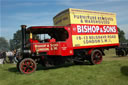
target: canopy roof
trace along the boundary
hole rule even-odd
[[[26,29],[27,33],[33,32],[31,33],[38,34],[47,33],[54,32],[63,28],[65,27],[63,26],[34,26],[27,28],[27,31]]]

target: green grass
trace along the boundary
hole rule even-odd
[[[22,74],[21,74],[17,71],[16,66],[15,64],[8,64],[0,65],[0,85],[128,85],[128,57],[120,57],[122,58],[115,56],[113,49],[109,51],[111,52],[105,51],[107,54],[104,58],[103,62],[101,64],[97,65],[71,65],[65,66],[58,68],[49,69],[45,69],[39,66],[37,71],[31,74],[26,75]]]

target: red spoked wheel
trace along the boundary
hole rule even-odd
[[[29,58],[24,58],[24,59],[20,61],[18,67],[20,72],[24,74],[29,74],[35,71],[37,67],[36,63],[33,59]]]
[[[99,64],[102,62],[102,54],[100,50],[93,50],[91,54],[91,57],[90,62],[92,65]]]

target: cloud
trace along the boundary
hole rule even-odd
[[[106,3],[104,2],[91,2],[93,1],[89,2],[83,1],[80,0],[80,1],[66,0],[64,1],[58,1],[58,4],[72,7],[84,7],[92,5],[101,4]]]
[[[106,0],[106,1],[111,2],[115,2],[122,1],[126,1],[124,0]]]
[[[34,19],[33,20],[37,18],[37,19],[42,17],[43,18],[47,18],[45,16],[49,17],[50,15],[51,17],[55,14],[54,13],[44,12],[40,12],[36,13],[32,12],[33,13],[30,12],[28,13],[16,13],[11,15],[5,16],[9,18],[9,19],[12,18],[10,19],[23,20],[27,20],[32,19],[30,20]],[[3,16],[4,16],[4,15],[3,14]]]
[[[2,27],[7,27],[5,23],[9,24],[8,25],[8,27],[11,26],[15,27],[13,26],[23,24],[40,25],[53,25],[52,22],[53,15],[54,17],[56,13],[54,12],[40,12],[32,13],[34,12],[29,12],[27,13],[18,13],[7,15],[6,16],[2,15]],[[11,23],[6,23],[9,22]]]
[[[3,1],[5,0],[1,1],[2,8],[3,7],[8,7],[6,8],[13,7],[27,7],[40,6],[45,6],[49,4],[49,3],[41,1],[36,2],[34,1],[25,1],[27,2],[21,1],[13,1],[9,0],[11,1],[7,0]]]
[[[65,6],[73,7],[78,8],[83,7],[83,8],[91,6],[95,7],[93,6],[98,7],[96,6],[100,7],[98,6],[105,4],[106,6],[106,3],[108,8],[109,6],[109,4],[114,3],[116,3],[125,1],[127,0],[85,0],[87,1],[83,0],[63,0],[65,1],[61,0],[57,0],[58,4]]]

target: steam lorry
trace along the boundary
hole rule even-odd
[[[115,13],[103,12],[87,10],[69,8],[59,13],[55,16],[53,18],[54,26],[34,26],[28,27],[25,25],[21,25],[22,33],[22,57],[23,57],[17,64],[17,69],[22,73],[27,74],[31,73],[35,71],[37,67],[37,64],[41,64],[44,66],[49,67],[63,64],[67,62],[74,62],[75,64],[82,63],[86,60],[90,62],[93,65],[102,63],[102,56],[105,55],[103,50],[117,47],[119,44],[118,33],[116,21],[116,15]]]

